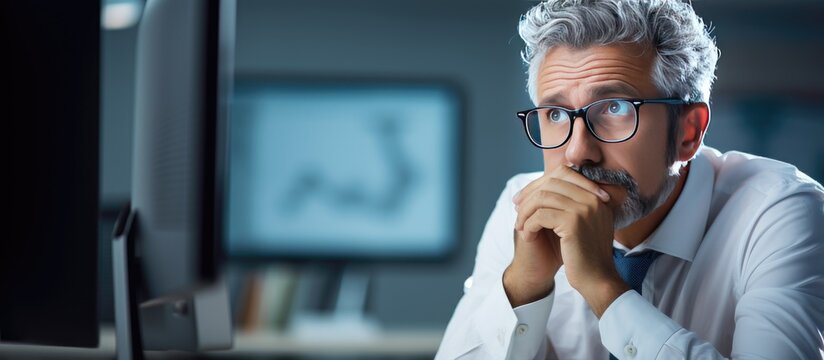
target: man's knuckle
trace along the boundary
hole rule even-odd
[[[539,191],[539,196],[543,198],[551,200],[554,199],[555,194],[551,191],[546,189],[542,189],[540,190]]]
[[[596,195],[595,194],[590,192],[590,193],[587,194],[586,197],[587,200],[590,205],[597,205],[599,202],[600,204],[600,198]]]
[[[591,214],[591,208],[589,205],[585,204],[579,203],[577,207],[576,218],[586,218],[590,216]]]
[[[585,211],[586,213],[586,218],[593,218],[596,213],[596,208],[593,206],[587,206]]]

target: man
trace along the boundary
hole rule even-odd
[[[526,44],[524,59],[529,65],[528,91],[537,108],[519,112],[529,140],[543,151],[545,172],[516,175],[507,184],[489,220],[479,244],[474,270],[447,330],[436,359],[658,359],[729,358],[803,359],[822,358],[824,322],[824,188],[788,164],[737,152],[723,154],[701,144],[710,119],[709,100],[718,52],[704,25],[687,3],[674,0],[550,0],[531,9],[520,21],[520,33]]]

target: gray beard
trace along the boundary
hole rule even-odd
[[[652,212],[663,204],[671,194],[677,183],[679,175],[668,170],[665,176],[665,180],[653,195],[648,197],[641,195],[636,181],[630,176],[628,172],[621,170],[610,170],[598,167],[584,165],[580,167],[574,166],[571,168],[592,181],[607,184],[612,184],[622,186],[627,190],[627,194],[626,198],[619,208],[615,209],[613,214],[615,230],[622,229],[634,223]]]

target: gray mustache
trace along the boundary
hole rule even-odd
[[[606,184],[610,184],[622,186],[628,189],[637,189],[637,184],[632,176],[630,176],[628,172],[621,170],[611,170],[598,167],[583,165],[585,166],[577,166],[573,165],[571,168],[585,177],[592,181]]]

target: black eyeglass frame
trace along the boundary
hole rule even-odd
[[[631,99],[619,98],[606,98],[591,103],[579,109],[570,109],[559,106],[550,105],[548,106],[541,106],[517,112],[516,115],[521,120],[526,134],[531,143],[535,146],[542,149],[553,149],[561,147],[569,141],[574,129],[575,119],[579,117],[583,119],[590,134],[600,141],[606,143],[618,143],[626,141],[630,139],[636,134],[640,118],[640,106],[646,104],[686,105],[694,104],[695,102],[685,100],[678,98]],[[625,138],[620,140],[605,140],[598,136],[593,129],[586,115],[588,110],[593,106],[607,101],[626,101],[632,103],[635,109],[635,124],[632,133]],[[527,123],[527,118],[530,113],[542,109],[556,109],[565,111],[570,119],[570,126],[568,135],[559,145],[553,146],[544,146],[537,143],[530,134]]]

